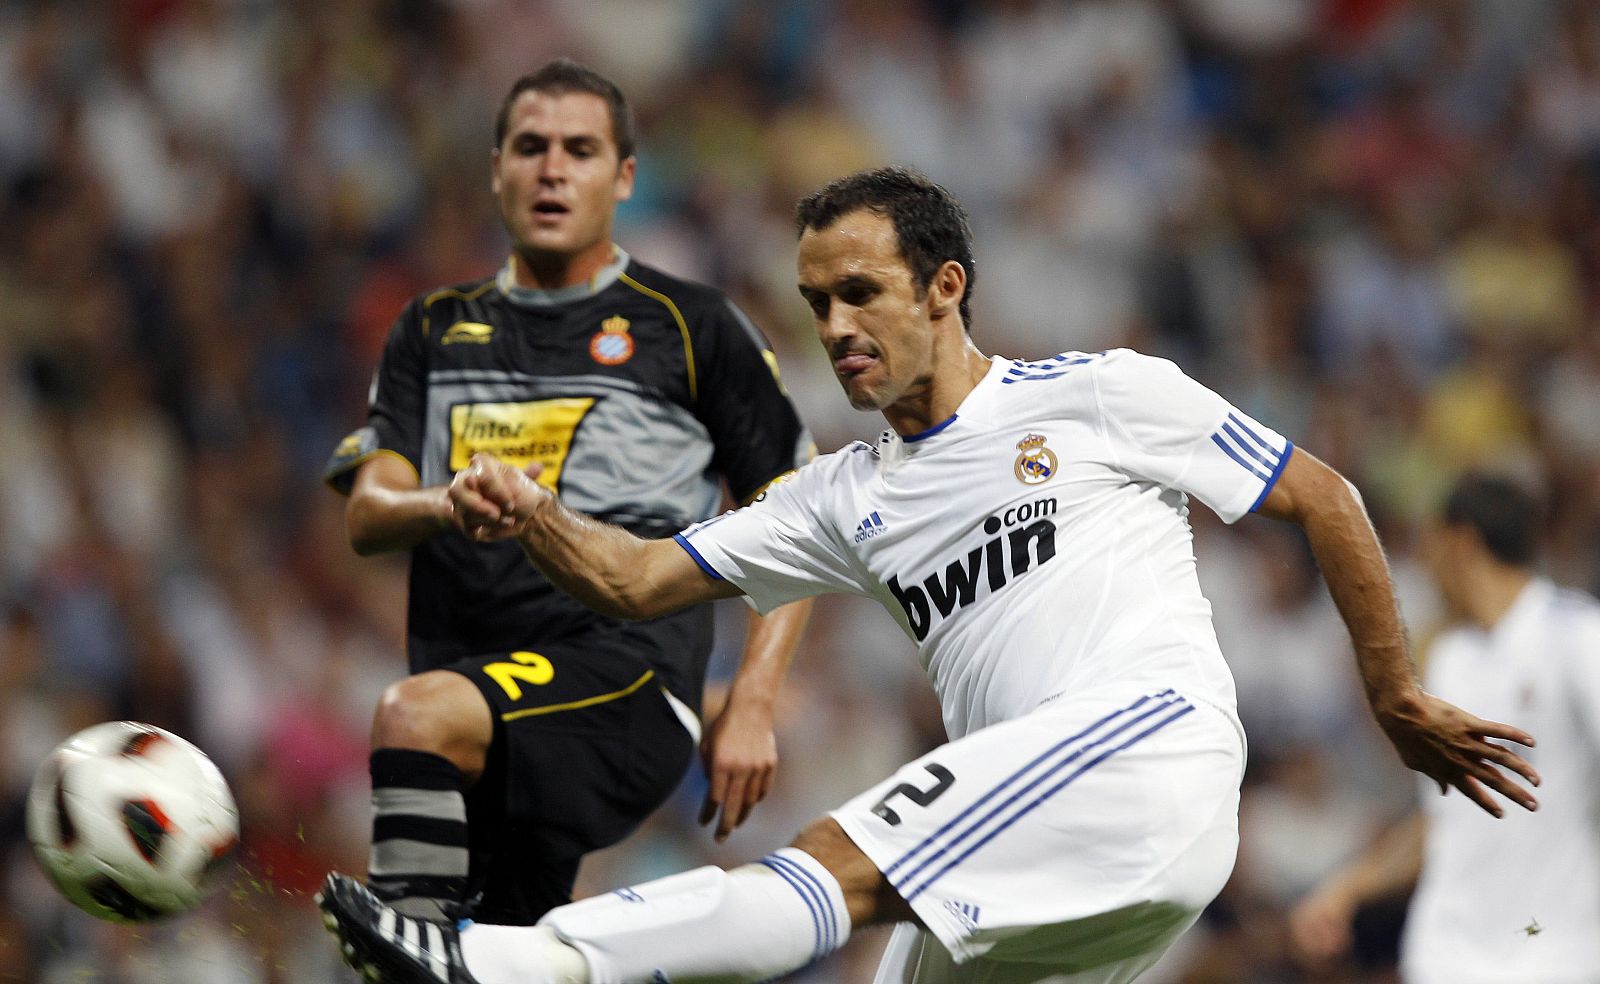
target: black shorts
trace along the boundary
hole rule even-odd
[[[666,698],[656,674],[633,647],[603,637],[539,648],[535,651],[466,658],[443,667],[468,677],[486,697],[494,716],[494,736],[483,775],[466,795],[471,854],[469,893],[483,892],[474,918],[487,924],[531,925],[549,909],[569,901],[582,855],[618,843],[669,797],[682,778],[696,750],[691,735]]]

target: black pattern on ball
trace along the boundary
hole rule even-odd
[[[136,848],[145,860],[153,864],[158,860],[163,842],[171,829],[171,823],[158,806],[151,800],[126,801],[122,810],[123,819]]]
[[[167,913],[138,899],[108,876],[88,883],[84,887],[86,891],[95,902],[126,920],[133,921],[147,921],[162,917]]]

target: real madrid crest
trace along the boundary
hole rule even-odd
[[[1056,455],[1046,445],[1046,438],[1037,434],[1028,434],[1016,445],[1020,452],[1014,464],[1014,472],[1018,480],[1027,485],[1037,485],[1046,482],[1056,473],[1058,462]]]
[[[615,366],[625,362],[634,354],[634,342],[629,332],[630,322],[619,314],[603,320],[601,330],[592,337],[589,347],[590,356],[599,364]]]

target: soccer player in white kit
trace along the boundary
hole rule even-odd
[[[690,528],[671,541],[643,541],[566,509],[521,471],[484,455],[457,476],[450,498],[466,526],[483,539],[510,537],[562,588],[603,611],[642,619],[710,598],[744,595],[759,610],[819,592],[851,592],[876,598],[917,642],[952,740],[803,830],[791,846],[733,871],[707,867],[555,909],[536,927],[450,926],[398,917],[345,876],[330,875],[319,902],[351,961],[383,981],[509,984],[513,982],[760,981],[785,975],[838,948],[856,926],[901,922],[879,974],[880,982],[1128,982],[1157,959],[1221,889],[1233,865],[1245,748],[1231,684],[1195,574],[1186,501],[1193,494],[1230,522],[1253,510],[1302,524],[1351,632],[1374,713],[1408,764],[1500,815],[1491,789],[1531,809],[1533,797],[1500,768],[1538,782],[1530,766],[1491,737],[1532,743],[1521,730],[1479,719],[1422,692],[1415,681],[1380,547],[1353,490],[1336,473],[1163,361],[1124,350],[1023,362],[983,356],[966,333],[972,252],[964,212],[947,192],[913,172],[889,167],[843,178],[800,203],[799,286],[851,404],[883,413],[891,427],[880,440],[820,457],[749,506]]]
[[[1434,640],[1425,666],[1429,691],[1532,724],[1542,741],[1531,757],[1548,783],[1539,812],[1495,824],[1454,798],[1426,796],[1421,808],[1308,896],[1290,916],[1295,943],[1317,962],[1338,955],[1349,945],[1351,920],[1358,905],[1414,887],[1402,938],[1401,968],[1406,984],[1600,984],[1600,805],[1595,798],[1595,776],[1600,774],[1600,604],[1592,596],[1559,588],[1534,572],[1541,513],[1533,496],[1508,479],[1473,473],[1458,479],[1429,538],[1429,567],[1456,624]]]

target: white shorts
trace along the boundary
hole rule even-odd
[[[878,982],[1069,979],[1074,982],[1130,980],[1162,954],[1220,891],[1231,872],[1238,844],[1237,816],[1244,757],[1243,737],[1232,717],[1213,706],[1168,690],[1150,694],[1091,695],[1059,701],[1024,717],[987,728],[934,750],[830,814],[914,909],[947,954],[897,932]]]

